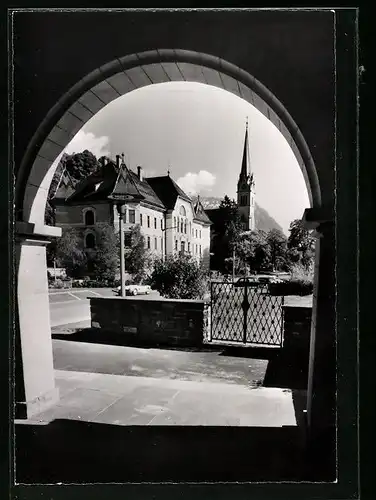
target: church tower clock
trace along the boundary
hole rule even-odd
[[[249,155],[248,132],[248,119],[247,117],[243,154],[241,169],[238,181],[237,190],[237,198],[238,208],[241,218],[244,231],[255,230],[255,219],[254,215],[255,211],[255,183],[253,173],[251,173],[251,168]]]

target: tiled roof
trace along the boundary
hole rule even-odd
[[[199,199],[198,199],[195,205],[194,210],[195,216],[195,220],[207,224],[212,224],[212,222],[208,216],[202,204]]]
[[[77,185],[75,191],[67,200],[68,203],[72,202],[76,203],[78,202],[87,203],[106,200],[113,195],[129,195],[150,204],[161,208],[165,208],[162,202],[146,180],[142,181],[138,178],[137,174],[124,165],[119,172],[114,162],[110,161]]]
[[[169,175],[165,176],[148,178],[146,179],[148,183],[163,203],[166,209],[174,209],[178,195],[179,196],[190,203],[191,203],[191,199],[173,180]]]

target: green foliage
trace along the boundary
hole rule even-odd
[[[241,261],[245,262],[252,270],[257,270],[269,267],[271,262],[271,251],[269,246],[267,233],[261,230],[255,230],[247,233],[241,237],[236,246],[237,255]]]
[[[51,250],[54,259],[55,257],[57,267],[61,267],[65,268],[68,276],[73,277],[81,275],[87,264],[87,257],[84,250],[82,239],[75,229],[69,229],[65,231],[64,230],[61,238],[57,238]]]
[[[114,280],[119,266],[119,238],[110,224],[102,224],[96,227],[96,245],[95,250],[89,258],[91,267],[92,267],[94,276],[98,279],[105,280]]]
[[[238,204],[227,196],[225,196],[221,202],[219,207],[218,222],[215,229],[215,234],[212,240],[212,247],[214,256],[213,261],[214,265],[223,271],[226,269],[226,259],[231,259],[234,247],[239,239],[242,228],[241,219],[238,210]]]
[[[126,271],[132,274],[135,282],[140,283],[144,281],[147,276],[151,263],[151,258],[150,253],[146,248],[145,239],[141,232],[140,226],[136,225],[131,229],[130,236],[130,246],[125,248],[125,267]]]
[[[84,150],[83,152],[65,156],[64,165],[68,173],[74,181],[80,181],[87,177],[98,169],[100,165],[97,159],[94,154],[87,150]]]
[[[276,269],[282,269],[286,265],[287,255],[287,239],[283,232],[277,229],[271,229],[267,234],[266,238],[270,253],[271,262],[273,270]]]
[[[45,216],[45,221],[47,225],[55,225],[54,209],[51,203],[51,200],[55,194],[60,181],[61,177],[65,170],[66,170],[75,184],[85,178],[98,169],[100,165],[94,154],[87,150],[80,153],[75,153],[71,155],[64,154],[61,159],[55,171],[49,190],[46,207]]]
[[[290,233],[287,244],[288,245],[290,260],[295,263],[300,263],[304,267],[308,269],[312,264],[315,250],[315,240],[304,226],[302,220],[296,218],[290,225],[289,231]]]
[[[168,255],[165,260],[161,259],[157,259],[154,263],[154,267],[150,279],[151,288],[156,290],[164,297],[178,299],[202,299],[207,289],[207,273],[203,267],[193,258],[190,255],[185,254],[181,255]]]

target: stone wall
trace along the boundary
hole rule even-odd
[[[99,298],[90,298],[91,318],[91,324],[93,328],[99,328],[108,333],[121,334],[124,340],[132,344],[163,345],[194,347],[202,346],[203,338],[207,338],[208,320],[208,307],[204,301],[192,300],[164,300],[142,299],[130,297],[123,298],[119,297]]]
[[[302,360],[304,363],[308,363],[310,340],[311,321],[312,313],[312,307],[290,306],[288,305],[283,307],[284,313],[284,340],[283,349],[297,355],[295,356],[302,356]]]

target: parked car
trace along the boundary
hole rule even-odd
[[[126,295],[131,296],[146,294],[146,295],[151,293],[151,287],[148,285],[129,285],[125,286],[125,291]],[[121,295],[121,286],[119,286],[113,291],[119,295]]]
[[[261,276],[263,277],[259,277],[258,280],[261,284],[265,284],[278,283],[282,282],[282,280],[274,276]]]
[[[253,276],[249,276],[247,277],[242,277],[235,281],[233,285],[235,287],[244,287],[245,285],[250,286],[256,286],[260,285],[259,279],[257,277]]]

